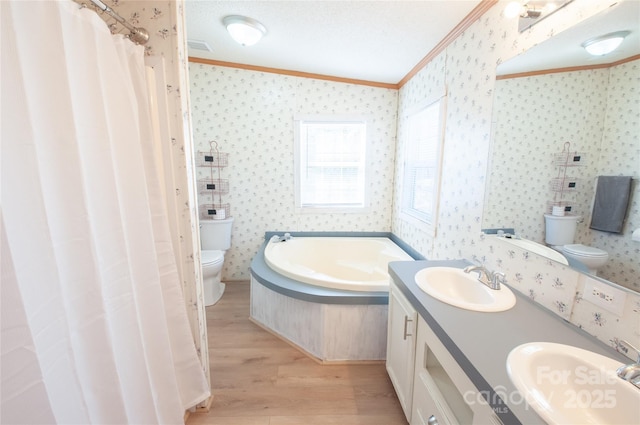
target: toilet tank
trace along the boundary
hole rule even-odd
[[[549,214],[544,214],[545,222],[545,241],[548,245],[557,246],[572,244],[574,240],[577,226],[580,216],[567,214],[563,216],[556,216]]]
[[[231,236],[233,217],[220,220],[200,220],[200,231],[201,249],[206,250],[220,250],[225,251],[229,249],[231,244]]]

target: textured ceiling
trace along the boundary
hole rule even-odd
[[[207,42],[213,48],[212,53],[189,48],[189,56],[235,63],[385,83],[396,84],[421,61],[435,46],[479,4],[480,0],[452,0],[444,1],[424,0],[402,1],[205,1],[186,0],[187,39]],[[259,21],[266,26],[268,33],[257,45],[245,47],[235,43],[222,25],[223,16],[238,14],[250,17]]]
[[[391,84],[398,83],[455,27],[479,4],[480,0],[418,0],[366,1],[348,0],[326,1],[301,0],[291,1],[232,1],[186,0],[187,39],[207,42],[214,50],[210,52],[189,48],[189,56],[255,66]],[[640,0],[607,1],[616,5],[580,24],[556,35],[552,39],[501,65],[498,70],[499,75],[537,70],[609,63],[640,53]],[[247,16],[259,21],[266,26],[268,33],[257,45],[247,47],[242,46],[233,41],[222,24],[223,17],[236,14]],[[579,45],[587,39],[618,30],[631,30],[632,34],[626,39],[618,52],[602,57],[592,57]]]

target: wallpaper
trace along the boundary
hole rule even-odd
[[[399,130],[404,127],[408,111],[421,102],[426,92],[445,88],[448,94],[441,195],[439,209],[439,219],[435,236],[427,234],[418,226],[403,220],[398,209],[402,181],[397,178],[394,189],[394,214],[392,231],[417,249],[428,258],[439,259],[469,258],[476,253],[477,236],[482,225],[485,189],[492,135],[492,122],[496,66],[519,53],[603,9],[604,5],[588,0],[571,3],[523,33],[517,31],[517,22],[503,17],[502,11],[506,3],[498,3],[465,31],[399,90]],[[403,132],[399,131],[396,168],[396,176],[402,176]],[[515,189],[511,184],[504,187],[505,196]]]
[[[607,102],[608,71],[604,69],[550,74],[532,77],[501,80],[496,83],[494,110],[495,123],[488,190],[483,227],[514,227],[520,236],[544,244],[545,230],[543,214],[549,212],[547,203],[553,201],[567,202],[573,213],[585,217],[589,212]],[[554,164],[555,155],[564,156],[569,152],[580,154],[582,166],[564,167]],[[551,182],[564,174],[576,184],[576,189],[563,192],[554,191]],[[588,224],[581,223],[575,242],[586,242],[585,234]]]
[[[197,167],[197,179],[217,177],[228,181],[229,192],[221,195],[222,204],[229,204],[230,213],[234,218],[231,249],[224,255],[223,280],[249,280],[249,264],[264,240],[264,231],[390,231],[396,122],[397,91],[386,89],[201,64],[190,63],[189,70],[195,147],[197,151],[211,152],[211,141],[217,141],[219,152],[228,154],[228,167],[213,170],[208,167]],[[365,213],[334,213],[330,214],[296,213],[294,195],[294,117],[298,114],[360,114],[372,117],[370,163],[372,180],[369,187],[371,195],[371,209]],[[220,203],[219,196],[199,194],[199,204]]]
[[[514,227],[520,236],[544,244],[545,230],[543,214],[547,209],[547,202],[557,199],[568,203],[574,213],[584,218],[578,226],[575,242],[606,250],[611,258],[599,272],[599,276],[640,291],[640,244],[631,241],[632,230],[640,226],[638,218],[638,184],[632,197],[623,233],[619,235],[589,229],[595,184],[598,175],[630,175],[637,178],[640,171],[640,127],[640,104],[638,60],[611,68],[543,75],[497,81],[494,106],[494,138],[483,228]],[[576,190],[560,193],[552,191],[550,182],[563,174],[565,168],[553,164],[554,155],[564,151],[566,142],[571,144],[570,151],[580,153],[582,166],[566,168],[566,176],[577,183]]]
[[[591,239],[588,243],[610,253],[610,259],[600,271],[600,276],[640,292],[640,243],[631,240],[631,235],[634,230],[640,228],[640,59],[610,69],[607,113],[605,118],[602,145],[598,162],[597,175],[618,175],[633,176],[632,195],[623,230],[621,235],[591,230]]]

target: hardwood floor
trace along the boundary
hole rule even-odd
[[[407,423],[383,364],[321,365],[293,347],[249,321],[249,284],[235,282],[227,285],[225,293],[217,304],[207,308],[207,320],[212,381],[214,399],[209,413],[196,413],[189,416],[186,425],[406,425]]]

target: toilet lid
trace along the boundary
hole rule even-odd
[[[563,246],[563,249],[566,253],[584,257],[603,257],[608,255],[606,251],[593,247],[586,246],[581,244],[571,244]]]
[[[202,250],[201,253],[202,265],[211,265],[223,262],[224,260],[224,251],[216,250]]]

